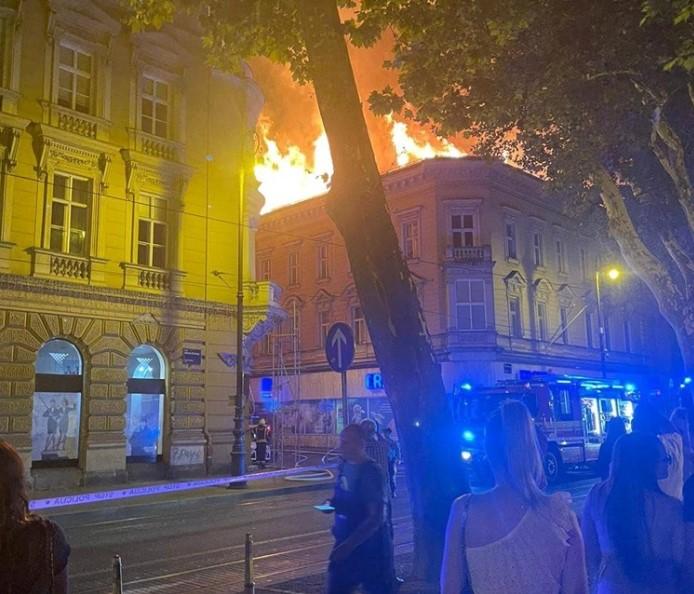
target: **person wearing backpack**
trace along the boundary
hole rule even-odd
[[[0,440],[0,593],[5,594],[66,594],[68,590],[68,563],[70,548],[62,531],[58,525],[29,512],[25,481],[24,465],[17,451],[8,443]]]
[[[331,501],[335,514],[333,530],[335,544],[331,553],[328,571],[328,594],[352,594],[359,586],[367,594],[392,594],[395,588],[393,562],[393,546],[386,515],[387,494],[385,490],[386,482],[382,470],[377,463],[366,455],[366,435],[361,426],[353,424],[347,426],[340,435],[340,448],[343,460],[339,468],[334,495]]]

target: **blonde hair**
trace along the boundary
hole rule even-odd
[[[488,458],[495,476],[503,478],[529,505],[534,506],[544,503],[548,497],[542,490],[546,483],[543,465],[535,426],[526,405],[516,400],[505,400],[487,422],[485,444]]]

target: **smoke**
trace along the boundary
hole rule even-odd
[[[286,152],[291,145],[298,147],[308,157],[310,166],[313,144],[323,131],[321,120],[312,85],[299,85],[293,81],[289,70],[286,66],[273,63],[264,58],[255,58],[249,61],[255,77],[264,93],[266,102],[261,118],[268,137],[274,140],[281,151]],[[359,95],[379,170],[385,172],[398,166],[396,150],[391,135],[392,124],[382,117],[374,115],[368,107],[368,97],[374,90],[382,90],[387,84],[398,90],[397,72],[383,67],[384,61],[391,57],[394,40],[392,33],[386,32],[378,42],[369,48],[348,47]],[[443,148],[441,141],[430,129],[417,123],[408,121],[408,133],[414,140],[423,144],[429,143],[436,149]],[[453,145],[465,152],[470,152],[473,143],[459,135],[451,140]],[[404,121],[399,115],[395,120]]]

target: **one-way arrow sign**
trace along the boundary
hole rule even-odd
[[[349,325],[342,323],[335,323],[329,330],[325,342],[325,350],[327,362],[334,371],[339,372],[344,372],[351,367],[354,357],[354,339],[352,330]]]

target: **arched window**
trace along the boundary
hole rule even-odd
[[[38,351],[35,367],[36,373],[35,390],[33,400],[32,441],[32,466],[76,464],[79,458],[79,454],[83,362],[79,351],[72,343],[61,339],[47,341]]]
[[[126,406],[126,420],[125,433],[127,441],[126,456],[127,462],[141,462],[154,463],[161,459],[163,452],[164,402],[166,391],[166,363],[161,353],[150,345],[140,345],[131,352],[127,365],[128,375],[128,392]]]

